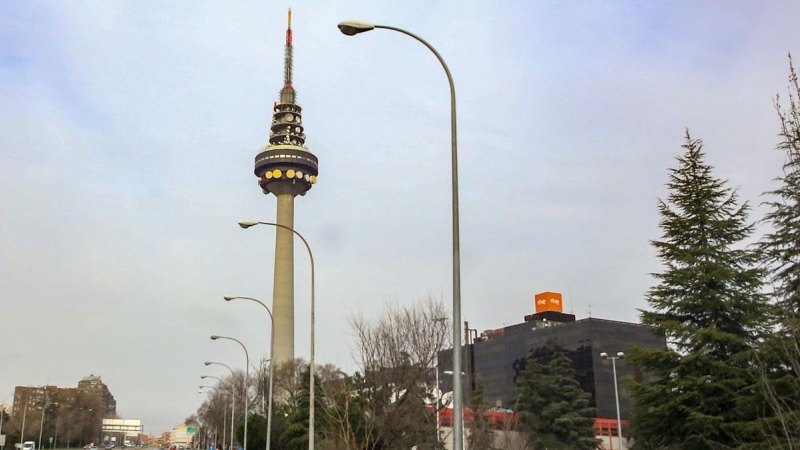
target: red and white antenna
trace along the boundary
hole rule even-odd
[[[292,31],[291,26],[291,7],[288,11],[288,24],[286,32],[285,53],[284,83],[284,87],[292,88],[293,60]]]

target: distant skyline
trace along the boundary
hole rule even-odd
[[[463,319],[480,331],[517,323],[534,310],[534,294],[545,291],[563,292],[565,312],[635,323],[660,264],[649,241],[660,237],[656,199],[666,197],[667,168],[674,167],[686,129],[704,141],[709,163],[753,208],[752,221],[763,217],[762,193],[775,187],[784,156],[775,149],[780,125],[773,104],[776,93],[785,96],[789,72],[787,55],[800,40],[800,3],[793,1],[520,2],[516,1],[300,2],[54,2],[5,2],[0,9],[0,195],[0,327],[0,401],[18,385],[72,386],[89,374],[99,375],[114,395],[120,417],[142,420],[147,433],[162,434],[194,412],[204,399],[196,393],[201,374],[224,375],[202,365],[214,359],[242,369],[245,357],[232,342],[211,342],[210,334],[230,335],[247,344],[253,362],[268,353],[269,326],[265,311],[250,302],[224,302],[223,295],[245,295],[271,303],[275,231],[264,226],[242,231],[237,221],[275,219],[274,197],[264,197],[252,172],[254,154],[267,143],[272,106],[282,85],[286,8],[293,8],[294,77],[308,145],[320,160],[319,186],[295,205],[295,225],[314,250],[317,273],[317,361],[355,371],[350,316],[376,317],[388,301],[406,305],[431,295],[451,306],[449,103],[446,78],[434,56],[414,39],[384,29],[346,38],[335,25],[349,19],[392,25],[418,33],[438,49],[453,72],[458,100]],[[295,354],[309,358],[309,272],[306,254],[295,251]]]

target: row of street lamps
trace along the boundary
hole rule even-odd
[[[244,229],[257,225],[267,225],[287,229],[300,238],[308,251],[311,269],[311,343],[309,369],[310,374],[309,407],[309,449],[314,450],[314,429],[315,377],[314,373],[315,357],[315,269],[313,253],[305,237],[291,227],[271,222],[253,221],[241,221],[238,225]],[[225,296],[223,300],[228,301],[238,299],[249,300],[260,304],[267,312],[271,321],[270,344],[270,361],[267,424],[266,450],[270,450],[271,442],[272,413],[274,398],[274,371],[275,363],[272,359],[274,355],[274,319],[271,309],[263,302],[255,298],[246,296]],[[212,335],[211,340],[225,339],[237,342],[245,352],[246,360],[246,367],[242,393],[244,400],[244,425],[243,448],[247,449],[247,437],[249,408],[247,391],[249,378],[249,353],[245,345],[236,338],[226,336]],[[225,364],[206,361],[205,365],[218,364],[227,367],[230,371],[233,380],[233,370]],[[231,447],[233,444],[233,408],[232,406]]]
[[[458,186],[456,113],[456,101],[454,83],[448,67],[443,59],[433,46],[415,34],[399,28],[353,21],[345,21],[337,25],[343,34],[351,36],[375,29],[388,29],[410,36],[423,44],[434,54],[441,64],[449,81],[451,104],[451,147],[452,231],[453,331],[453,371],[458,374],[462,372],[461,337],[460,246]],[[315,332],[315,314],[314,261],[311,249],[305,238],[293,228],[276,223],[264,222],[239,222],[240,226],[245,229],[260,224],[288,229],[302,240],[308,251],[311,264],[311,320],[310,339],[311,343],[309,367],[310,377],[309,402],[309,450],[314,450],[315,440],[314,418],[315,402],[314,352]],[[463,450],[463,414],[454,414],[454,450]],[[275,360],[270,362],[270,384],[266,450],[270,450],[271,424],[273,394],[272,390]],[[454,377],[453,385],[454,397],[454,410],[463,411],[462,377]],[[247,450],[247,376],[246,374],[243,394],[245,398],[245,418],[243,448]],[[238,298],[246,299],[258,302],[267,310],[272,318],[272,312],[264,303],[250,297],[224,297],[226,301]],[[245,351],[249,367],[249,359],[245,346],[239,341],[233,338],[224,336],[211,336],[215,340],[221,338],[233,340],[239,343]],[[272,358],[273,339],[271,339],[270,356]],[[231,445],[234,437],[231,433]]]

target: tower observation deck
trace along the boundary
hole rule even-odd
[[[263,193],[276,195],[277,201],[276,223],[294,229],[294,198],[298,195],[304,195],[317,182],[318,168],[318,158],[306,148],[301,106],[296,103],[296,93],[292,85],[293,65],[293,48],[291,22],[291,10],[289,10],[285,46],[284,69],[284,85],[280,92],[280,100],[274,104],[270,130],[269,144],[260,151],[255,158],[254,172]],[[294,360],[294,254],[293,250],[294,234],[288,230],[276,226],[276,236],[273,293],[274,346],[275,354],[271,356],[273,363],[280,364]]]

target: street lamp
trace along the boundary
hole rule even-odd
[[[223,408],[223,431],[222,444],[223,450],[224,450],[225,444],[225,433],[227,426],[227,420],[226,422],[227,414],[225,408]],[[214,430],[214,444],[216,448],[217,439],[218,425]],[[207,394],[203,391],[198,391],[198,394]]]
[[[41,449],[41,443],[43,431],[43,425],[47,407],[54,404],[58,403],[46,402],[42,409],[42,414],[40,422],[40,430],[37,447]]]
[[[422,38],[408,31],[395,27],[383,25],[377,25],[355,21],[346,21],[338,24],[338,27],[343,34],[351,36],[375,29],[386,29],[396,31],[411,37],[423,44],[434,54],[441,64],[446,74],[449,83],[451,98],[451,136],[452,224],[453,262],[453,369],[456,373],[461,373],[461,328],[460,257],[460,242],[459,219],[457,153],[456,100],[453,80],[447,65],[437,50]],[[463,419],[461,415],[454,415],[454,450],[463,450]],[[462,383],[460,377],[454,377],[454,408],[463,412],[463,398]]]
[[[230,301],[236,299],[243,299],[255,302],[261,305],[268,312],[271,324],[270,347],[270,358],[273,359],[270,363],[269,378],[268,408],[267,419],[267,427],[266,450],[270,450],[271,434],[272,409],[273,405],[273,390],[274,368],[275,364],[274,357],[274,318],[272,312],[269,307],[261,301],[252,297],[240,296],[224,296],[225,301]]]
[[[235,417],[234,413],[235,409],[235,393],[232,389],[231,396],[231,425],[230,444],[230,448],[234,447],[233,446],[234,440],[234,429]],[[231,374],[232,386],[234,386],[233,383],[234,377],[234,373],[230,366],[223,363],[215,362],[206,362],[204,363],[206,366],[213,365],[220,365],[225,367],[229,370]]]
[[[625,354],[622,352],[617,352],[616,356],[609,356],[606,352],[602,352],[600,355],[604,361],[610,359],[612,362],[612,366],[614,382],[615,396],[617,417],[618,431],[618,442],[620,450],[624,450],[623,444],[621,419],[619,401],[619,397],[617,381],[616,366],[616,360],[625,358]]]
[[[42,414],[40,424],[40,431],[38,441],[38,448],[41,449],[41,443],[43,431],[43,425],[47,407],[51,405],[56,405],[59,403],[50,402],[46,402],[42,409]]]
[[[223,406],[222,411],[222,450],[225,450],[225,432],[228,427],[228,413]],[[222,378],[209,375],[200,375],[200,378],[204,379],[208,378],[212,378],[216,380],[220,383],[223,383]],[[233,396],[231,396],[231,414],[233,414]],[[214,439],[216,442],[217,436],[216,429],[220,429],[217,427],[214,432]],[[204,392],[198,392],[198,394],[202,394]],[[232,418],[230,422],[233,422]],[[231,446],[233,443],[231,441]]]
[[[245,353],[246,359],[246,370],[243,389],[244,405],[244,413],[245,417],[244,424],[244,429],[243,450],[247,450],[247,440],[248,418],[248,392],[249,370],[249,353],[243,343],[237,339],[231,337],[215,335],[210,336],[211,340],[225,339],[237,342],[241,346]]]
[[[94,410],[91,408],[79,408],[79,411],[81,411],[80,427],[79,434],[79,448],[83,446],[83,442],[82,438],[84,437],[85,423],[85,416],[86,412],[91,412]]]
[[[199,385],[201,386],[197,386],[201,389],[212,389],[216,391],[218,389],[217,388],[213,386]],[[225,428],[223,424],[222,433],[222,438],[224,441],[225,437]],[[217,378],[219,381],[219,378],[215,377],[202,376],[199,378]],[[199,394],[203,394],[205,392],[201,391],[196,392]],[[225,446],[225,444],[222,444],[223,449]],[[225,411],[224,407],[222,411]]]
[[[65,407],[69,408],[69,405],[67,405],[63,406],[57,403],[55,404],[59,406],[58,407],[56,415],[56,419],[54,437],[51,438],[51,449],[53,449],[58,444],[59,420],[60,422],[61,408]]]
[[[280,224],[270,222],[256,221],[242,221],[238,223],[241,228],[246,229],[256,225],[267,225],[282,228],[290,231],[301,239],[306,248],[310,258],[311,280],[311,314],[310,337],[310,360],[309,365],[310,377],[309,400],[310,398],[309,411],[309,450],[314,450],[315,439],[314,435],[315,427],[314,416],[315,418],[315,377],[314,373],[315,359],[315,265],[312,251],[305,237],[293,228]],[[272,361],[271,368],[274,363],[277,361]]]
[[[225,434],[227,426],[227,422],[226,418],[227,416],[226,409],[227,408],[223,407],[223,419],[224,423],[223,422],[222,444],[224,449],[225,443]],[[220,378],[215,376],[201,375],[201,379],[211,378],[217,380],[221,385],[224,381]],[[216,387],[212,388],[217,391]],[[215,435],[215,441],[216,439],[216,434]],[[232,440],[231,445],[232,447]],[[216,433],[216,429],[215,432]]]
[[[27,408],[30,403],[30,402],[26,395],[26,397],[25,404],[23,410],[23,416],[22,425],[21,429],[20,442],[24,442],[25,438],[25,424],[26,418]]]

